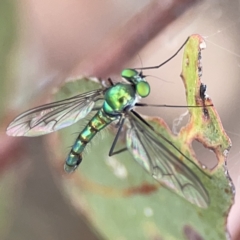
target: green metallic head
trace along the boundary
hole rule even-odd
[[[130,81],[131,79],[139,75],[139,72],[134,69],[124,69],[123,71],[122,69],[121,75],[123,78]]]
[[[148,96],[150,92],[150,86],[148,82],[147,83],[142,73],[143,72],[139,72],[134,69],[125,69],[121,72],[121,76],[126,80],[131,83],[135,85],[137,94],[141,97],[143,98]]]

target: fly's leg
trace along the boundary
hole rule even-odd
[[[110,86],[114,86],[115,85],[110,77],[109,79],[108,77],[107,81],[100,79],[99,80],[101,84],[103,89],[107,89],[109,86],[110,83]]]
[[[119,127],[117,133],[115,137],[112,145],[109,152],[109,156],[112,156],[118,154],[127,150],[127,148],[126,147],[121,149],[114,152],[114,149],[115,147],[121,132],[122,128],[124,124],[125,118],[123,117],[121,117],[119,122],[117,124]]]
[[[111,78],[108,78],[108,80],[111,86],[114,86],[114,84]]]

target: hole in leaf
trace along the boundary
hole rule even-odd
[[[214,152],[209,149],[204,147],[201,143],[195,140],[192,142],[192,146],[195,153],[197,159],[200,163],[204,165],[209,169],[213,169],[218,163],[218,161]]]

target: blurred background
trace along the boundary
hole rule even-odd
[[[49,155],[52,148],[45,143],[45,137],[33,138],[12,138],[5,135],[6,126],[16,115],[29,108],[48,102],[52,92],[62,84],[65,79],[84,75],[104,78],[111,77],[117,81],[120,70],[125,67],[151,66],[161,63],[173,54],[191,34],[198,33],[205,37],[207,48],[202,54],[203,75],[202,80],[208,87],[207,92],[212,99],[221,118],[223,125],[233,144],[228,157],[228,168],[236,188],[236,199],[228,220],[228,227],[233,239],[240,239],[240,176],[240,129],[239,93],[240,85],[240,52],[239,48],[240,34],[240,4],[238,0],[227,1],[221,0],[199,1],[166,1],[131,0],[97,1],[92,0],[42,1],[23,0],[19,2],[11,0],[1,0],[0,5],[0,74],[1,78],[0,99],[1,124],[0,129],[1,146],[0,155],[1,179],[0,189],[2,214],[4,221],[0,222],[0,238],[12,240],[33,239],[58,240],[67,239],[71,234],[71,239],[102,239],[86,223],[83,217],[65,199],[52,174],[54,172]],[[149,72],[149,81],[153,90],[148,98],[149,103],[185,105],[184,88],[180,79],[182,53],[160,69]],[[172,121],[182,113],[181,109],[149,109],[139,111],[150,116],[161,116],[171,125]],[[205,159],[211,156],[197,144],[195,149],[200,159]]]

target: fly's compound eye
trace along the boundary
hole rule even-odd
[[[136,90],[138,95],[143,98],[148,96],[150,92],[150,87],[149,83],[144,81],[139,81],[141,82],[138,82],[136,86]]]
[[[124,69],[121,73],[121,75],[124,79],[129,80],[134,77],[138,75],[138,72],[134,69]]]

